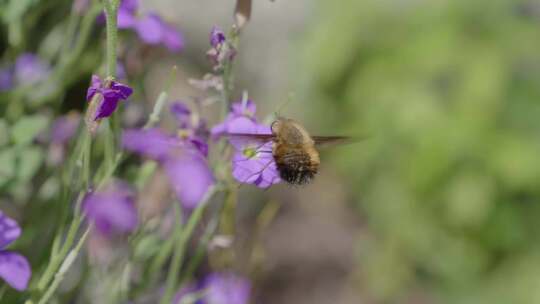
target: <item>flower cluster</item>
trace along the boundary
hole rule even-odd
[[[17,239],[21,235],[21,230],[16,221],[6,216],[0,210],[0,277],[4,279],[10,286],[20,291],[24,290],[27,288],[29,280],[31,276],[31,268],[26,258],[20,254],[5,249],[8,245]]]
[[[5,67],[7,68],[0,69],[0,91],[6,91],[18,86],[24,86],[36,84],[46,79],[50,73],[50,66],[34,54],[28,53],[24,53],[17,58],[13,66]]]
[[[143,15],[138,13],[139,7],[138,0],[123,0],[118,10],[118,28],[123,29],[130,29],[134,30],[142,41],[148,44],[153,45],[161,44],[171,51],[175,52],[179,51],[184,47],[183,35],[173,27],[165,22],[162,18],[152,11]]]
[[[214,70],[221,70],[226,62],[233,60],[236,54],[236,50],[232,44],[228,41],[224,33],[220,28],[214,27],[210,34],[210,42],[211,48],[207,52],[207,56],[214,65]]]
[[[171,110],[177,119],[179,127],[177,134],[170,135],[157,128],[145,129],[133,129],[124,131],[122,138],[123,147],[159,162],[167,174],[169,181],[179,200],[185,208],[192,209],[199,204],[208,190],[215,182],[214,177],[206,159],[208,152],[207,139],[204,135],[205,131],[204,123],[181,102],[172,103]]]

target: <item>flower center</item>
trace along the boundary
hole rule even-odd
[[[247,158],[252,158],[256,156],[257,154],[256,149],[252,148],[247,148],[243,150],[243,155]]]

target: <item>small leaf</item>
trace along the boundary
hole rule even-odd
[[[41,132],[46,129],[48,124],[48,120],[46,117],[39,115],[34,115],[32,116],[27,116],[22,118],[16,122],[12,129],[12,138],[16,145],[24,145],[29,143]]]
[[[40,148],[36,147],[30,147],[25,149],[19,153],[19,158],[17,164],[17,178],[19,181],[26,182],[30,180],[35,174],[41,165],[43,161],[44,157],[43,158],[43,153]]]
[[[2,164],[0,167],[0,186],[4,185],[7,182],[14,177],[15,173],[16,155],[14,149],[5,149],[0,151],[0,164]]]
[[[5,146],[9,141],[9,132],[7,123],[2,119],[0,119],[0,147],[3,146]]]

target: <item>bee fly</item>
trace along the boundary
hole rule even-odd
[[[279,118],[271,124],[271,130],[272,134],[254,134],[232,133],[228,134],[229,137],[240,138],[262,142],[267,142],[272,141],[272,155],[281,178],[289,184],[300,185],[309,183],[314,177],[318,171],[320,163],[319,153],[317,148],[322,145],[339,143],[349,141],[349,137],[341,136],[310,136],[306,129],[297,122],[291,119],[283,118]]]

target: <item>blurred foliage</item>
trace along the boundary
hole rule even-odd
[[[341,149],[334,155],[348,172],[351,189],[356,189],[357,206],[372,233],[359,241],[358,270],[359,280],[366,282],[374,303],[404,303],[420,291],[435,303],[540,303],[540,220],[540,166],[537,160],[540,154],[540,5],[535,1],[518,0],[448,1],[413,0],[393,1],[365,0],[345,0],[340,2],[318,1],[317,14],[307,39],[304,73],[310,77],[306,90],[312,102],[318,107],[321,122],[355,134],[370,133],[370,138],[363,143]]]

